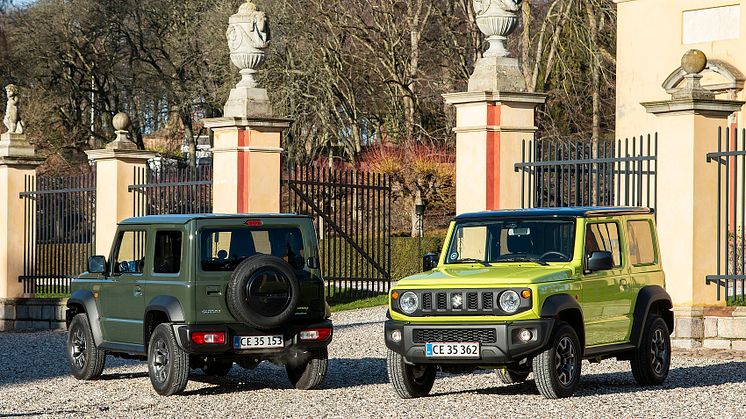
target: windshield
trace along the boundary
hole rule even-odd
[[[575,221],[571,219],[533,219],[515,220],[505,219],[501,220],[462,223],[455,226],[446,259],[446,264],[469,263],[534,262],[542,264],[549,262],[569,262],[573,256]]]

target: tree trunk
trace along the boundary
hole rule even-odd
[[[590,47],[592,72],[592,158],[598,158],[598,144],[600,136],[600,100],[600,76],[601,66],[598,42],[598,24],[592,0],[588,0],[584,3],[587,15],[590,33]]]
[[[184,131],[185,142],[188,146],[188,159],[189,167],[196,168],[196,141],[193,130],[192,125],[192,116],[189,107],[182,107],[179,112]]]

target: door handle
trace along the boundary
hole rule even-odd
[[[139,297],[143,295],[142,288],[142,287],[138,285],[138,286],[135,287],[134,294],[135,297]]]
[[[206,290],[206,294],[209,296],[217,296],[221,295],[221,291],[220,286],[208,286]]]
[[[629,283],[627,279],[621,279],[620,282],[620,287],[623,292],[629,288]]]

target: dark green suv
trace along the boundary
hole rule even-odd
[[[109,258],[94,256],[89,259],[87,272],[72,281],[72,294],[67,304],[68,341],[67,354],[72,374],[78,379],[89,380],[101,376],[106,355],[147,360],[150,378],[156,393],[170,396],[185,390],[190,369],[200,369],[207,375],[226,375],[235,363],[245,368],[254,368],[264,360],[284,365],[291,383],[298,389],[320,388],[327,371],[327,349],[332,337],[332,325],[319,266],[318,245],[311,218],[292,215],[170,215],[133,218],[120,223]]]

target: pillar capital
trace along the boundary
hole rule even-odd
[[[716,118],[727,119],[732,113],[740,111],[743,106],[746,102],[731,100],[708,99],[686,98],[681,98],[661,101],[647,102],[640,103],[648,112],[657,116],[696,115],[705,116],[711,118]]]
[[[85,152],[89,160],[97,162],[104,161],[110,161],[114,160],[132,163],[144,163],[156,157],[158,153],[141,150],[117,149],[98,149],[94,150],[89,150]]]

